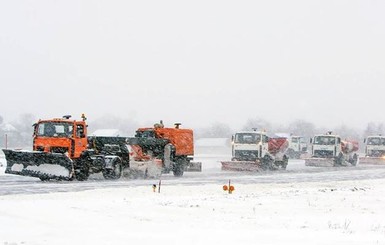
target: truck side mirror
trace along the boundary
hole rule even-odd
[[[234,142],[234,135],[232,135],[231,141]]]
[[[366,137],[363,142],[366,143]]]
[[[312,144],[312,138],[310,138],[310,144]]]

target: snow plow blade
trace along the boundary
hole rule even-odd
[[[381,157],[360,157],[359,160],[359,164],[378,165],[385,165],[385,158]]]
[[[49,153],[34,151],[20,151],[3,149],[7,163],[5,173],[18,175],[25,176],[36,177],[42,180],[48,180],[52,179],[59,180],[71,180],[73,175],[73,165],[72,160],[63,154],[57,153]]]
[[[263,170],[261,163],[258,161],[223,161],[221,162],[222,166],[222,170],[237,171],[258,171]]]
[[[334,159],[332,158],[308,158],[306,159],[305,160],[305,166],[325,167],[331,167],[335,166]]]
[[[201,172],[202,170],[202,163],[200,162],[190,162],[187,166],[186,164],[185,171],[188,172]]]

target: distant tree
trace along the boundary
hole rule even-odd
[[[351,128],[350,128],[345,125],[341,125],[333,130],[333,132],[334,132],[340,136],[344,139],[350,139],[359,140],[360,138],[360,134],[358,130]]]
[[[366,137],[372,135],[384,134],[385,130],[384,124],[382,123],[377,124],[373,122],[369,122],[367,125],[366,129],[364,131],[363,136]]]
[[[196,134],[197,138],[230,138],[233,133],[232,129],[226,124],[217,122],[210,126],[211,127],[198,129],[196,130]]]
[[[3,122],[3,118],[0,114],[0,126]]]
[[[24,114],[19,115],[16,121],[11,122],[11,123],[17,130],[17,132],[14,132],[11,138],[12,139],[11,144],[11,146],[18,147],[22,147],[31,146],[32,144],[32,138],[33,130],[32,126],[36,121],[36,117],[32,114],[28,113],[24,113]]]
[[[259,118],[254,118],[252,119],[248,119],[246,123],[242,128],[242,130],[252,130],[253,128],[257,128],[257,130],[266,130],[267,132],[271,132],[273,129],[272,124],[269,122],[263,119]]]
[[[305,121],[306,120],[295,120],[288,125],[288,132],[296,135],[303,136],[309,138],[313,136],[316,132],[317,131],[315,126],[313,123]]]
[[[35,122],[36,124],[36,116],[32,114],[28,113],[20,114],[16,122],[13,122],[14,125],[19,131],[24,132],[29,132],[30,135],[32,135],[32,126]]]

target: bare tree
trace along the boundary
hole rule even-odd
[[[379,123],[377,124],[373,122],[369,122],[367,125],[367,126],[363,133],[364,135],[362,136],[366,137],[371,135],[375,135],[384,134],[385,130],[384,125],[383,123]]]
[[[197,138],[231,138],[231,136],[233,133],[233,132],[229,125],[222,123],[216,122],[218,123],[215,123],[211,126],[207,128],[205,128],[197,129],[195,134]]]
[[[272,124],[269,122],[263,119],[259,118],[255,118],[251,119],[248,119],[246,123],[242,128],[242,130],[253,130],[251,129],[256,128],[259,130],[265,130],[269,132],[273,130]]]
[[[342,125],[334,129],[334,132],[340,136],[344,139],[350,139],[359,140],[360,138],[360,133],[356,130],[352,128],[350,128],[345,125]]]
[[[310,122],[308,122],[304,120],[298,120],[291,122],[288,127],[289,132],[296,135],[303,136],[309,138],[313,136],[316,132],[316,128],[314,124]]]

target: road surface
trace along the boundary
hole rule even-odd
[[[242,172],[222,171],[220,161],[223,160],[228,160],[228,156],[222,155],[199,155],[195,157],[195,161],[201,161],[203,166],[202,172],[185,172],[183,177],[176,178],[172,174],[168,174],[161,176],[162,185],[203,185],[212,183],[225,184],[230,180],[234,183],[245,184],[287,183],[310,182],[325,182],[355,180],[378,179],[385,178],[385,166],[361,165],[354,167],[309,167],[305,165],[303,160],[290,160],[286,170],[259,172]],[[155,184],[159,184],[159,179],[132,179],[122,178],[119,180],[104,180],[101,174],[91,175],[88,181],[55,181],[43,182],[36,178],[4,174],[4,166],[0,168],[0,196],[7,195],[64,192],[72,192],[105,188],[116,188],[142,186]]]

